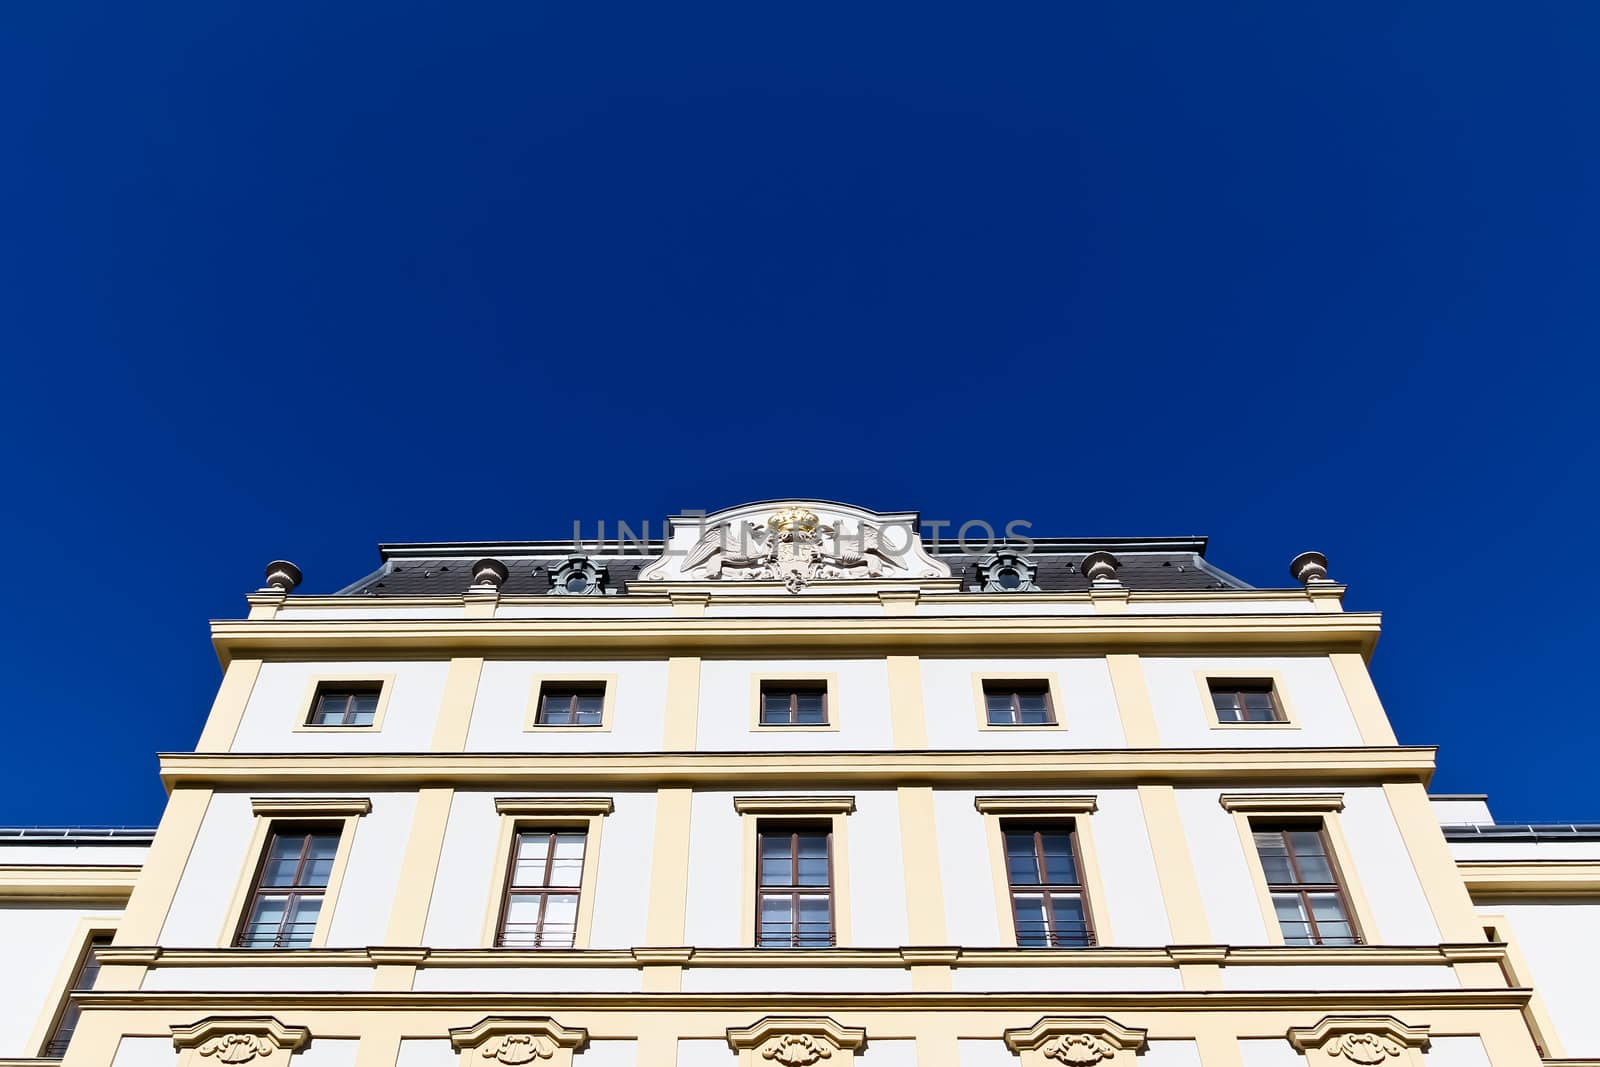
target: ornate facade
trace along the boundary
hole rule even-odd
[[[170,802],[155,832],[13,831],[0,836],[0,927],[9,967],[0,1012],[1,1067],[65,1060],[65,1067],[850,1067],[1519,1067],[1600,1062],[1586,963],[1600,946],[1600,828],[1497,826],[1481,797],[1428,797],[1433,749],[1399,745],[1367,671],[1380,618],[1350,611],[1319,554],[1297,556],[1288,588],[1253,589],[1207,562],[1203,539],[1040,540],[973,546],[924,539],[917,515],[790,499],[677,518],[662,541],[613,547],[549,542],[384,546],[381,569],[332,595],[301,595],[299,569],[274,562],[244,617],[211,626],[225,675],[195,750],[160,757]]]

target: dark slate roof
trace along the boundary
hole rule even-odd
[[[510,574],[500,591],[507,596],[543,595],[551,591],[550,573],[572,553],[571,543],[525,542],[509,543],[380,545],[384,561],[380,569],[342,590],[336,595],[392,597],[460,595],[471,585],[471,566],[479,558],[494,557],[506,565]],[[1039,540],[1024,556],[1038,566],[1034,583],[1047,592],[1083,592],[1089,587],[1080,570],[1081,561],[1090,551],[1105,550],[1114,553],[1121,563],[1119,578],[1129,589],[1141,591],[1194,591],[1253,588],[1204,560],[1205,538],[1140,539],[1130,538]],[[620,553],[612,550],[589,557],[607,568],[607,587],[621,591],[662,549],[657,541]],[[978,566],[987,552],[964,552],[958,544],[941,545],[936,554],[969,591],[979,589]]]

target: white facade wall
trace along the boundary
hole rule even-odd
[[[27,1046],[43,1016],[54,1013],[58,1005],[52,999],[58,977],[65,983],[83,945],[83,936],[87,931],[85,921],[106,920],[113,924],[121,909],[17,903],[0,907],[0,945],[4,949],[5,965],[0,971],[0,1057],[34,1056],[39,1050]]]
[[[887,664],[883,658],[859,659],[770,660],[708,659],[701,663],[697,747],[703,751],[791,751],[892,749]],[[830,693],[829,730],[800,730],[754,727],[759,679],[814,678],[818,675],[831,675],[836,683]],[[659,748],[659,736],[652,746]]]
[[[1161,745],[1171,747],[1221,748],[1361,745],[1359,729],[1331,663],[1327,656],[1273,657],[1169,657],[1144,655],[1139,658],[1152,704]],[[1215,724],[1215,715],[1199,672],[1226,677],[1257,677],[1275,673],[1295,726],[1220,727]]]
[[[427,752],[442,704],[448,661],[369,661],[263,662],[230,749],[235,752]],[[320,678],[373,679],[393,678],[380,729],[369,731],[301,729],[308,715],[316,681]]]
[[[922,692],[930,747],[936,749],[1118,748],[1126,743],[1107,664],[1103,657],[1067,658],[951,659],[925,658],[921,660]],[[1065,722],[1065,727],[984,729],[978,675],[1054,676],[1059,706],[1055,708],[1058,723]]]
[[[486,660],[481,671],[466,744],[467,751],[490,752],[658,751],[663,736],[666,701],[667,667],[665,660],[581,661]],[[529,728],[533,716],[537,680],[547,678],[614,678],[613,717],[609,728]]]
[[[1600,1057],[1600,1013],[1595,1012],[1593,960],[1600,954],[1600,902],[1551,900],[1492,901],[1479,904],[1480,914],[1502,917],[1531,974],[1522,977],[1538,988],[1568,1057]]]

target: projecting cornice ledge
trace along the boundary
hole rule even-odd
[[[422,781],[468,787],[518,787],[536,779],[544,787],[594,788],[612,785],[766,788],[795,785],[807,788],[912,782],[1003,784],[1051,788],[1067,777],[1077,786],[1175,782],[1219,785],[1428,781],[1435,767],[1435,748],[1400,746],[1331,748],[1033,750],[1010,751],[855,751],[807,752],[803,761],[786,752],[572,753],[221,754],[171,753],[161,755],[162,778],[168,787],[315,789],[335,788],[363,790],[379,785],[415,786]]]
[[[1382,626],[1377,613],[1311,613],[1302,615],[1154,615],[1132,614],[1036,617],[684,617],[656,619],[222,620],[211,623],[214,647],[224,664],[236,657],[271,657],[307,652],[376,653],[398,651],[594,650],[597,646],[634,654],[776,649],[793,650],[1041,650],[1069,648],[1078,651],[1129,649],[1355,651],[1370,655]]]

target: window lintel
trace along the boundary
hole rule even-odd
[[[496,797],[495,802],[497,814],[514,816],[557,816],[590,817],[611,815],[614,810],[614,800],[609,797]]]
[[[798,816],[850,814],[855,811],[855,796],[734,796],[733,801],[735,811],[742,815]]]
[[[1288,815],[1326,813],[1342,811],[1344,806],[1344,793],[1222,793],[1219,797],[1219,804],[1227,811],[1247,814],[1270,815]]]
[[[279,818],[343,818],[368,815],[372,807],[370,797],[252,797],[252,810],[255,815]]]
[[[1037,815],[1041,816],[1087,814],[1097,810],[1097,797],[1093,795],[1063,796],[1034,795],[1030,796],[980,796],[974,798],[974,806],[980,813],[999,815]]]

